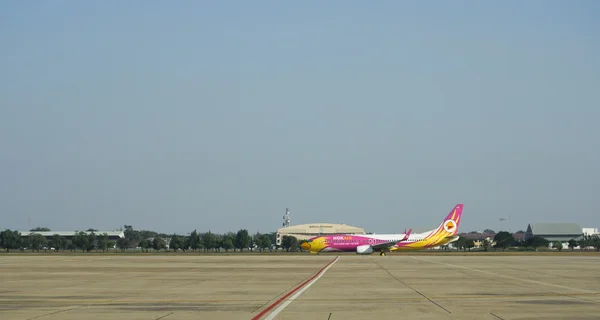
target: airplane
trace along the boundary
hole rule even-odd
[[[348,234],[320,236],[313,237],[301,244],[302,248],[308,251],[312,254],[318,254],[322,252],[355,252],[358,254],[371,254],[378,251],[382,257],[386,251],[415,250],[425,249],[448,244],[458,240],[459,236],[456,235],[459,227],[463,209],[463,204],[457,204],[437,228],[421,233],[411,234],[412,229],[405,234],[356,235]]]

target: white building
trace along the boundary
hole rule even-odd
[[[582,228],[583,233],[585,236],[589,236],[596,235],[600,234],[600,233],[598,228]]]

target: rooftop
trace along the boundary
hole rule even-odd
[[[321,223],[313,223],[311,224],[305,224],[292,226],[278,229],[278,233],[307,233],[311,234],[328,233],[364,233],[364,229],[357,227],[343,224]]]
[[[494,239],[497,233],[461,233],[463,234],[458,234],[459,236],[467,239],[476,240],[483,240],[487,238]],[[514,239],[518,241],[524,239],[525,235],[525,233],[511,233]]]
[[[57,234],[61,236],[74,236],[76,233],[76,231],[18,231],[21,235],[22,236],[28,236],[31,234],[36,233],[34,234],[39,234],[45,237],[51,237],[56,234]],[[124,232],[122,231],[94,231],[94,234],[99,235],[106,233],[109,237],[117,237],[124,238]],[[92,232],[82,231],[87,234],[88,234]]]
[[[582,235],[583,231],[582,227],[575,223],[535,223],[529,225],[526,232],[535,235]]]

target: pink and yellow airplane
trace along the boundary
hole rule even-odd
[[[308,250],[313,254],[317,254],[321,252],[355,252],[358,254],[370,254],[374,252],[380,252],[380,255],[385,255],[385,251],[412,250],[416,250],[425,249],[447,244],[459,240],[457,234],[460,223],[463,208],[463,204],[457,204],[440,225],[435,229],[426,232],[415,234],[411,234],[411,229],[405,234],[356,235],[347,234],[345,235],[338,235],[316,236],[301,244],[302,249]]]

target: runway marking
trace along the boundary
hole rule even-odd
[[[504,319],[499,316],[495,314],[490,312],[490,316],[491,315],[497,318],[497,319],[504,320]]]
[[[322,268],[314,275],[273,303],[261,312],[252,318],[252,320],[257,320],[259,319],[284,300],[295,292],[297,292],[287,300],[271,313],[265,320],[271,320],[279,313],[299,296],[307,289],[319,280],[332,265],[339,260],[340,256],[338,256],[328,263]]]
[[[66,312],[73,310],[79,309],[85,306],[75,306],[77,307],[72,307],[68,309],[62,310],[60,310],[44,314],[32,317],[33,318],[28,318],[28,320],[31,320],[40,318],[45,317],[50,315],[54,315],[59,313]]]
[[[412,290],[433,304],[445,311],[449,313],[451,313],[450,311],[430,298],[411,286],[410,285],[399,278],[393,275],[389,270],[385,268],[375,261],[371,259],[371,261],[375,263],[375,264],[386,272],[393,278]]]
[[[298,282],[293,284],[284,290],[276,296],[254,309],[252,313],[253,313],[261,309],[270,302],[277,298],[278,297],[284,294],[301,283],[302,283],[305,281],[304,279],[299,281]]]
[[[171,312],[167,314],[159,317],[154,320],[157,320],[163,319],[173,314],[175,313],[173,312]]]
[[[579,297],[574,293],[569,294],[563,293],[559,293],[554,291],[550,291],[542,289],[539,289],[546,291],[544,292],[555,294],[559,296],[571,298],[595,303],[596,304],[600,304],[600,301],[592,300]],[[509,284],[509,285],[522,287],[528,289],[526,285],[519,283],[515,283],[512,281],[503,280],[496,277],[492,277],[481,275],[484,279],[494,281],[505,284]],[[457,272],[467,275],[469,277],[473,275],[463,270],[456,269]],[[520,271],[525,271],[532,272],[534,271],[525,270],[514,268],[507,267],[503,266],[503,268]],[[585,293],[583,294],[577,294],[580,295],[593,295],[589,293]],[[597,295],[598,293],[593,294]]]
[[[411,258],[422,261],[451,267],[464,269],[478,272],[505,278],[537,284],[549,286],[566,289],[594,294],[596,294],[599,292],[584,289],[555,284],[538,281],[534,280],[526,279],[505,275],[483,270],[468,267],[464,266],[455,265],[447,263],[438,262],[420,258],[413,257]]]

